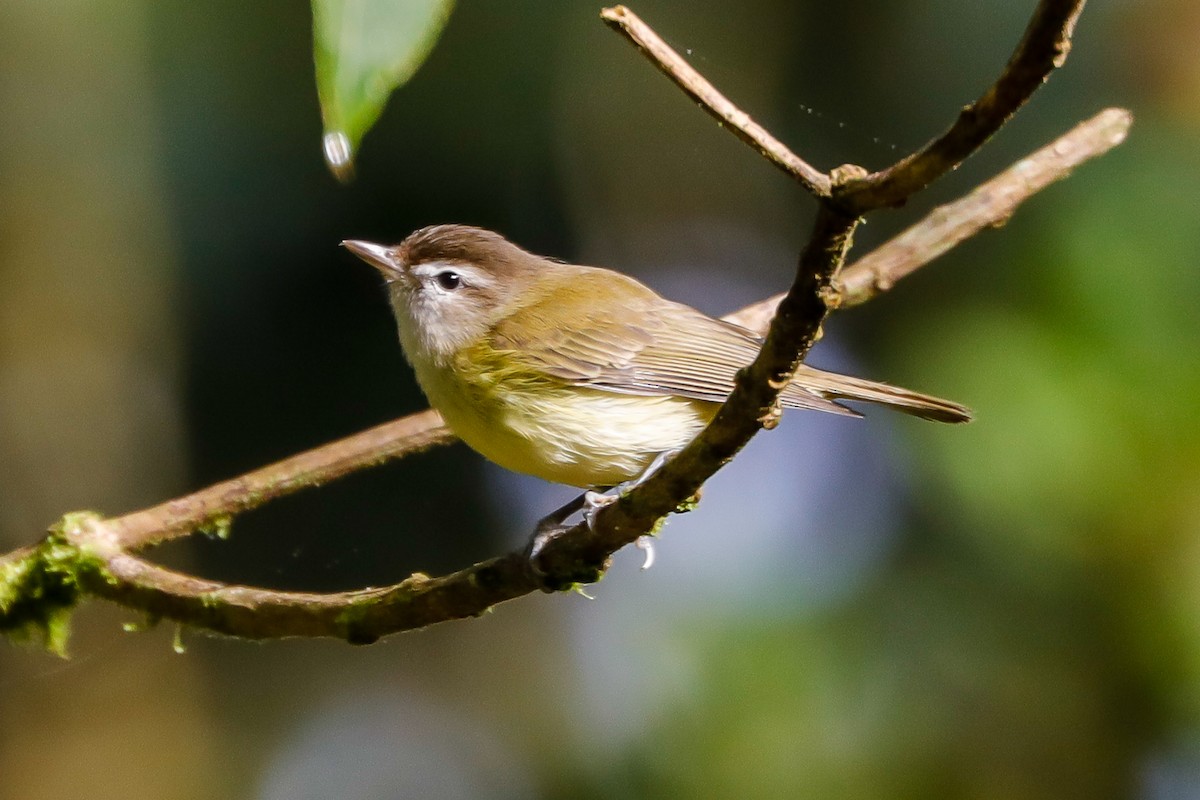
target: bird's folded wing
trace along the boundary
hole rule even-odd
[[[708,317],[695,309],[651,295],[644,299],[635,296],[621,311],[622,320],[601,313],[584,301],[563,303],[561,294],[554,302],[522,309],[519,322],[504,321],[494,330],[492,346],[512,353],[526,367],[571,384],[636,395],[670,395],[717,403],[723,402],[733,389],[736,372],[754,360],[762,341],[741,327]],[[784,403],[790,407],[807,408],[854,416],[859,414],[792,383],[785,392]]]

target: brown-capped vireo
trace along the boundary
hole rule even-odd
[[[343,245],[384,274],[405,353],[429,402],[464,442],[502,467],[578,487],[610,487],[639,477],[660,454],[681,448],[703,428],[732,389],[736,372],[754,360],[762,340],[750,331],[666,299],[632,278],[608,269],[560,263],[527,252],[494,232],[462,225],[440,225],[419,229],[395,247],[348,239]],[[959,404],[893,386],[801,366],[781,396],[783,406],[858,416],[835,401],[842,399],[882,404],[925,419],[953,423],[970,421],[971,412]]]

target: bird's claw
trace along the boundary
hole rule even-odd
[[[653,537],[647,535],[643,535],[636,540],[635,547],[644,552],[644,560],[640,570],[644,571],[650,569],[653,565],[655,561],[655,551]]]
[[[601,509],[610,505],[619,499],[619,495],[602,493],[589,490],[583,494],[583,517],[590,531],[595,532],[595,516]]]

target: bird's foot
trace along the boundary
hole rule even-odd
[[[641,485],[679,451],[669,450],[658,454],[644,471],[638,476],[604,492],[590,490],[583,493],[541,519],[538,523],[526,547],[525,554],[534,572],[540,576],[544,575],[537,562],[538,557],[551,542],[571,528],[564,521],[577,511],[582,511],[583,518],[591,531],[595,532],[596,518],[599,511],[617,501],[621,495]],[[635,546],[645,554],[642,570],[650,569],[655,560],[655,554],[651,535],[638,537]]]
[[[621,485],[608,492],[587,491],[582,496],[583,517],[590,531],[595,532],[595,517],[600,510],[614,503],[620,498]]]

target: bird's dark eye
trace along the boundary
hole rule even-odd
[[[446,270],[436,274],[435,279],[440,288],[447,291],[452,291],[460,287],[463,282],[459,273],[450,270]]]

